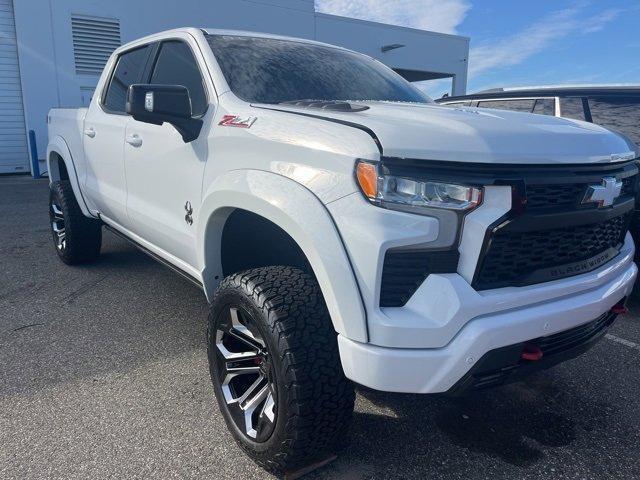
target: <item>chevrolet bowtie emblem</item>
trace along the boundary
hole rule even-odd
[[[612,205],[617,197],[620,196],[622,187],[622,182],[617,180],[615,177],[604,177],[601,185],[589,185],[582,201],[583,204],[590,203],[597,203],[599,208]]]

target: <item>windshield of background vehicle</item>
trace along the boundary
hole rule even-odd
[[[431,103],[431,99],[390,69],[367,56],[333,47],[279,39],[229,35],[207,35],[208,42],[233,93],[244,101],[260,103],[278,103],[297,100],[359,100]]]

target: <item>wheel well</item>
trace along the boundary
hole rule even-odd
[[[240,209],[235,209],[228,217],[223,229],[221,243],[221,263],[224,276],[248,269],[276,265],[284,265],[297,267],[308,273],[314,274],[306,257],[294,239],[286,232],[274,223],[254,213]]]
[[[49,167],[50,171],[49,174],[52,181],[58,181],[69,180],[69,176],[67,168],[63,158],[56,152],[52,152],[50,156]]]

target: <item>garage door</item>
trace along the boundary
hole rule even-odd
[[[13,8],[12,0],[0,0],[0,173],[23,172],[29,172],[29,166],[27,145],[19,70]]]

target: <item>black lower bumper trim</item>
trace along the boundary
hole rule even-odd
[[[446,393],[450,395],[463,395],[471,392],[515,382],[524,378],[535,371],[547,369],[564,361],[577,357],[591,348],[606,332],[616,319],[617,315],[611,312],[607,312],[595,320],[571,329],[549,336],[496,349],[485,354],[468,373]],[[542,358],[536,361],[526,360],[521,357],[526,346],[535,346],[542,351]]]

